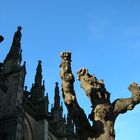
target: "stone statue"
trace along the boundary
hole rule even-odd
[[[71,53],[69,52],[62,52],[61,55],[62,61],[60,65],[60,75],[62,82],[62,92],[64,101],[70,115],[74,122],[76,127],[77,137],[78,140],[114,140],[115,138],[114,124],[116,119],[119,114],[127,112],[127,110],[132,110],[135,106],[136,105],[140,103],[140,85],[139,87],[137,83],[132,83],[128,88],[132,94],[133,95],[129,98],[123,99],[118,99],[111,103],[110,100],[110,93],[106,90],[104,82],[102,80],[98,80],[95,75],[90,75],[87,69],[84,68],[79,70],[77,73],[78,77],[78,79],[81,83],[81,87],[84,89],[86,96],[90,99],[92,106],[92,110],[88,117],[92,122],[92,124],[90,124],[88,119],[84,111],[79,105],[77,101],[76,96],[74,89],[74,81],[75,81],[71,68]]]

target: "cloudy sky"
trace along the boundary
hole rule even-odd
[[[106,85],[107,90],[111,93],[111,99],[112,101],[118,98],[130,97],[132,95],[128,90],[128,85],[134,81],[140,84],[140,7],[140,0],[3,0],[0,4],[0,33],[4,36],[5,40],[0,45],[0,61],[3,61],[10,48],[14,32],[19,25],[23,27],[22,32],[22,37],[23,61],[26,61],[27,65],[26,85],[28,85],[28,90],[30,90],[31,85],[34,81],[35,72],[38,60],[42,60],[43,66],[43,78],[45,81],[46,91],[49,95],[50,103],[53,103],[54,87],[56,80],[61,86],[61,81],[59,77],[60,52],[65,51],[72,51],[72,64],[73,72],[76,79],[76,73],[79,68],[83,67],[88,68],[90,73],[96,75],[98,79],[103,79]],[[117,119],[115,127],[116,131],[116,140],[139,140],[140,109],[140,105],[134,108],[134,110],[122,115]],[[90,104],[82,89],[80,87],[79,81],[76,80],[75,85],[75,89],[79,103],[85,110],[87,114],[90,113]]]

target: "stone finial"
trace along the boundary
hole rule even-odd
[[[36,70],[35,81],[35,85],[37,86],[41,86],[42,84],[42,67],[41,63],[42,63],[40,59],[38,62],[38,65]]]

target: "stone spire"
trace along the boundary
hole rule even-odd
[[[59,91],[58,82],[55,83],[55,88],[54,93],[55,91],[54,100],[54,107],[52,104],[51,113],[54,115],[52,116],[56,116],[54,118],[54,122],[59,122],[61,119],[61,121],[64,120],[63,113],[63,107],[64,106],[60,105],[60,98]]]
[[[35,82],[32,86],[31,91],[31,97],[33,102],[35,103],[39,101],[41,99],[43,99],[45,90],[44,80],[42,85],[42,67],[41,63],[42,63],[39,59],[38,64],[37,69],[36,68]]]
[[[55,90],[54,103],[54,108],[56,109],[60,108],[60,98],[59,91],[58,82],[54,83],[57,84],[55,86]]]
[[[36,86],[40,87],[42,84],[42,67],[41,63],[42,63],[40,59],[38,62],[37,70],[36,68],[35,82],[35,86]],[[43,81],[43,83],[44,83],[44,82]]]
[[[17,29],[17,30],[14,35],[12,44],[9,52],[6,57],[4,61],[4,72],[7,73],[9,72],[18,70],[20,67],[21,62],[22,58],[22,54],[21,45],[20,40],[21,42],[21,35],[22,37],[21,33],[21,29],[23,29],[19,26]]]
[[[49,105],[49,97],[47,92],[46,96],[46,100]]]
[[[6,60],[8,59],[12,59],[10,58],[15,59],[20,58],[21,60],[21,42],[20,44],[21,38],[21,29],[23,29],[19,26],[17,29],[17,31],[15,32],[12,44],[11,48],[6,58]]]

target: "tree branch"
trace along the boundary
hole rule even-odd
[[[85,69],[80,69],[77,73],[79,81],[80,79],[81,85],[81,86],[84,90],[86,94],[89,98],[92,104],[92,105],[94,109],[96,105],[99,104],[106,103],[110,103],[110,93],[107,92],[105,86],[103,82],[103,80],[97,80],[96,76],[95,75],[91,75],[89,74],[87,69],[83,68]]]
[[[63,52],[62,54],[61,52],[62,63],[61,61],[60,68],[60,75],[62,82],[62,88],[63,98],[69,113],[71,116],[75,124],[78,131],[80,131],[84,129],[87,129],[91,127],[89,123],[85,113],[84,112],[84,111],[79,105],[77,101],[74,89],[74,81],[75,81],[74,77],[72,73],[71,66],[71,53],[69,52]]]
[[[134,82],[135,83],[130,84],[130,86],[128,88],[131,93],[132,93],[132,97],[124,99],[118,99],[113,102],[114,109],[114,113],[115,115],[119,115],[120,113],[124,113],[128,111],[128,110],[132,110],[135,106],[136,105],[140,103],[140,86],[138,86],[138,84]]]

